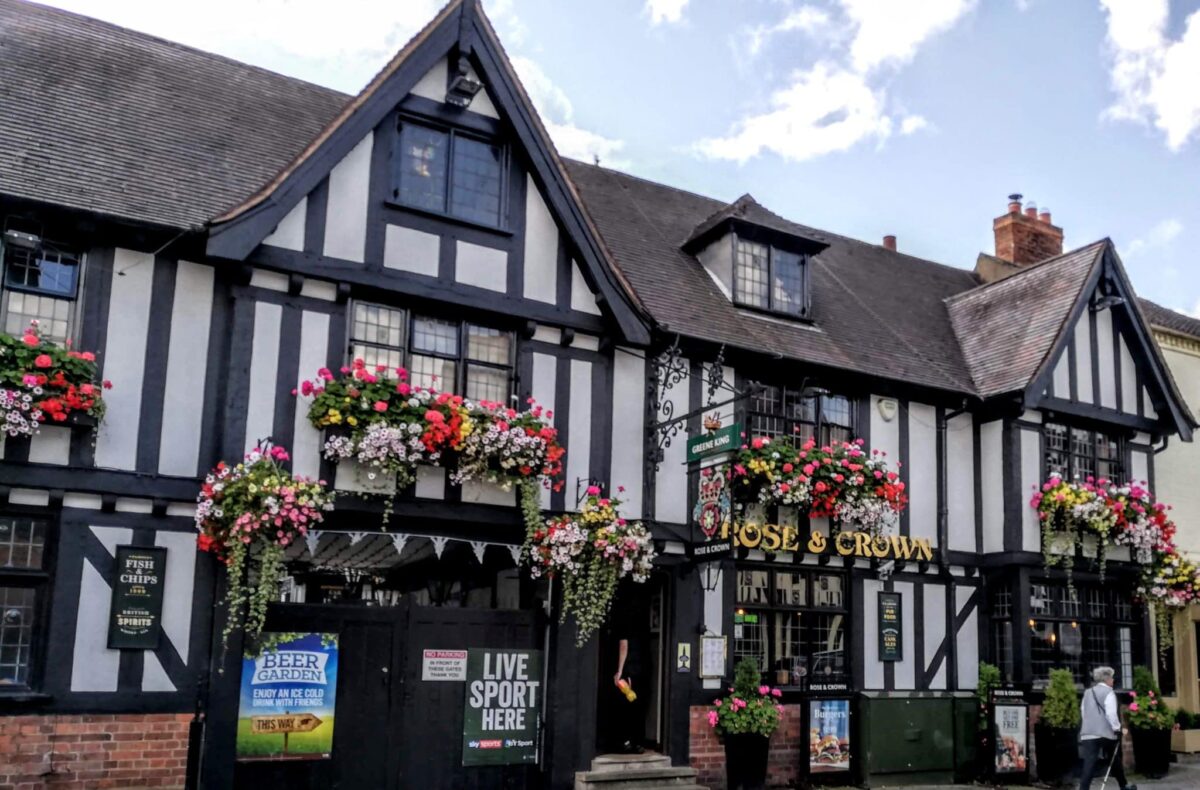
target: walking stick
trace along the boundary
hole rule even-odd
[[[1101,790],[1106,790],[1106,786],[1110,776],[1112,768],[1115,763],[1115,758],[1119,750],[1120,744],[1119,736],[1113,747],[1112,752],[1106,773],[1101,785]]]

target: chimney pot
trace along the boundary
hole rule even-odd
[[[1042,222],[1046,224],[1052,224],[1051,219],[1051,211],[1047,208],[1043,207],[1039,212],[1038,219]]]
[[[888,234],[883,237],[883,247],[888,250],[895,251],[897,250],[897,236]]]
[[[1029,201],[1026,205],[1024,211],[1025,216],[1033,219],[1037,219],[1037,208],[1034,201]]]
[[[1018,193],[1008,195],[1009,204],[1008,202],[1008,213],[1017,213],[1021,211],[1021,201],[1024,196]]]

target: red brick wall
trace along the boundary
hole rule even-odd
[[[768,785],[774,787],[796,786],[799,782],[802,756],[807,753],[807,738],[803,737],[801,705],[785,705],[781,724],[771,738],[768,761]],[[724,747],[720,739],[709,726],[707,718],[708,706],[692,706],[690,710],[690,764],[697,772],[697,782],[714,790],[725,790],[725,762]]]
[[[90,790],[102,788],[179,788],[184,784],[190,714],[38,715],[0,717],[0,790],[36,790],[51,789]]]

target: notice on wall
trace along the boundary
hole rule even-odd
[[[846,699],[810,700],[809,706],[810,720],[810,750],[809,767],[810,773],[832,773],[849,771],[851,752],[850,729],[850,701]]]
[[[1028,734],[1027,721],[1027,705],[999,702],[993,704],[996,752],[995,757],[995,770],[997,774],[1008,774],[1023,773],[1028,770],[1027,761]]]
[[[163,603],[167,549],[160,547],[117,546],[115,568],[116,575],[112,590],[108,637],[108,648],[113,649],[156,649],[159,645],[161,630],[161,616]]]
[[[470,649],[468,653],[466,668],[466,689],[464,704],[462,765],[469,766],[523,764],[536,764],[538,760],[538,732],[543,693],[542,682],[542,652],[538,650]]]
[[[463,650],[424,649],[422,656],[422,681],[466,681],[468,650]]]
[[[332,751],[338,664],[338,642],[336,634],[322,633],[293,634],[256,658],[243,660],[236,744],[237,760],[296,760],[328,758]]]
[[[901,661],[903,652],[902,633],[902,599],[900,593],[892,592],[878,592],[878,618],[879,660],[884,661]]]
[[[725,672],[727,645],[727,638],[723,636],[705,635],[701,637],[701,659],[700,678],[720,678],[724,676]]]

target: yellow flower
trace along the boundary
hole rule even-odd
[[[357,418],[353,416],[349,416],[346,420],[347,423],[352,426],[357,426],[358,422]]]

